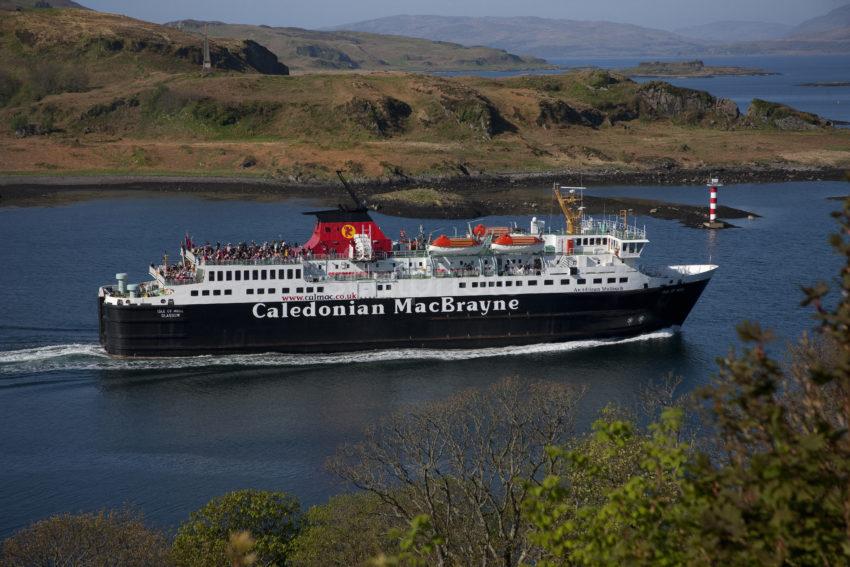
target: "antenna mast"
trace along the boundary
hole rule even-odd
[[[560,187],[556,182],[553,186],[553,193],[564,215],[566,222],[566,233],[570,235],[574,235],[579,233],[581,226],[581,222],[583,215],[583,207],[581,201],[581,192],[585,188],[581,187]],[[562,191],[568,191],[565,195]],[[580,191],[577,196],[576,190]]]
[[[204,29],[203,54],[203,68],[204,72],[208,72],[212,69],[210,53],[208,37],[208,24],[204,24]]]

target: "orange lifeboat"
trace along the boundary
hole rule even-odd
[[[544,246],[544,241],[535,236],[520,234],[504,234],[492,241],[491,250],[495,253],[532,253],[542,251]]]
[[[479,253],[482,248],[481,243],[470,237],[449,237],[445,235],[441,235],[430,244],[428,248],[431,253],[445,255],[470,255]]]

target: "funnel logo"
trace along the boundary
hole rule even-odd
[[[354,226],[350,224],[342,225],[341,232],[342,236],[347,239],[352,239],[356,234],[356,230]]]

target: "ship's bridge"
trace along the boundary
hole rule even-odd
[[[610,218],[602,220],[597,220],[588,217],[583,219],[576,227],[577,231],[574,235],[565,232],[555,233],[548,233],[543,236],[546,246],[546,252],[551,253],[570,255],[587,255],[612,254],[622,259],[638,258],[649,242],[645,228],[624,224],[620,218]]]

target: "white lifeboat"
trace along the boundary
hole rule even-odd
[[[475,255],[482,251],[483,245],[475,239],[470,237],[449,237],[445,235],[441,235],[431,243],[428,247],[430,253],[438,255]]]
[[[502,254],[535,253],[544,250],[544,241],[536,236],[521,234],[505,234],[493,240],[490,246],[491,250],[495,253]]]

